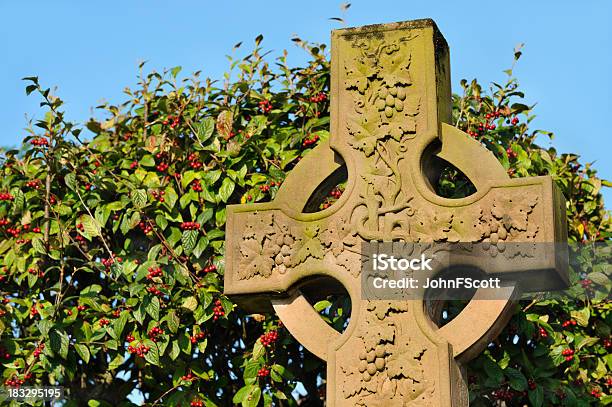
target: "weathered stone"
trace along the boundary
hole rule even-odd
[[[440,329],[431,320],[432,311],[420,301],[369,301],[361,298],[361,241],[450,242],[484,242],[493,256],[506,252],[507,242],[563,242],[566,238],[564,199],[549,177],[510,179],[495,157],[477,142],[451,125],[451,104],[449,55],[446,42],[430,19],[408,22],[339,30],[332,32],[331,138],[312,151],[289,175],[272,203],[228,206],[226,253],[225,292],[247,309],[257,313],[275,310],[293,336],[309,350],[328,363],[327,402],[329,406],[467,406],[467,390],[459,364],[477,355],[507,322],[518,287],[507,287],[504,300],[489,300],[479,291],[459,316]],[[324,322],[306,299],[304,293],[315,299],[344,289],[351,296],[352,312],[349,326],[341,335]],[[431,185],[442,159],[460,169],[476,187],[477,193],[463,199],[447,199],[437,195]],[[550,273],[567,280],[563,259],[553,252],[538,256],[525,272],[534,274],[532,289],[560,288],[551,284]],[[324,211],[308,213],[321,192],[336,184],[346,171],[348,175],[347,187],[340,200]],[[517,262],[504,262],[501,266],[513,272]]]

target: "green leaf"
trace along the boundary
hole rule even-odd
[[[257,340],[254,345],[252,356],[252,360],[257,360],[266,354],[266,350],[262,343],[258,340]]]
[[[112,371],[113,370],[117,369],[124,361],[124,359],[122,355],[121,354],[117,354],[111,361],[108,366],[108,369]]]
[[[586,307],[580,310],[574,310],[570,311],[570,314],[573,319],[575,319],[578,324],[583,327],[587,327],[590,316],[590,311],[588,307]]]
[[[175,311],[171,310],[167,315],[167,321],[168,327],[172,333],[176,333],[180,324],[180,320]]]
[[[184,299],[182,303],[182,308],[184,308],[192,312],[197,308],[198,304],[198,302],[196,298],[192,296],[189,296]]]
[[[242,401],[242,406],[245,407],[257,407],[259,403],[261,396],[261,389],[259,386],[253,385],[253,386],[250,390],[245,400]]]
[[[222,182],[222,184],[219,190],[219,195],[221,199],[223,202],[227,202],[233,192],[235,187],[235,183],[229,178],[224,178]]]
[[[207,117],[199,124],[196,135],[201,144],[205,141],[213,134],[215,126],[215,122],[213,118]]]
[[[76,190],[76,175],[73,173],[69,173],[64,177],[64,181],[67,187],[72,190]]]
[[[523,374],[519,371],[513,368],[507,368],[504,372],[508,379],[510,385],[513,389],[518,391],[522,391],[526,390],[528,384],[527,380]]]
[[[156,166],[154,157],[152,155],[146,154],[148,155],[144,155],[138,162],[141,166],[148,167],[152,167]]]
[[[599,338],[595,337],[587,337],[589,336],[581,338],[577,343],[576,346],[576,350],[579,350],[584,347],[588,347],[593,345],[599,341]]]
[[[146,311],[156,322],[159,318],[160,304],[159,298],[157,297],[153,297],[152,299],[146,307]]]
[[[85,364],[89,363],[90,357],[90,352],[88,347],[84,344],[83,344],[78,343],[74,345],[77,353],[81,358],[84,362]]]
[[[318,302],[312,307],[318,312],[320,312],[327,308],[331,306],[332,304],[330,301],[326,300],[322,300]]]
[[[150,348],[148,352],[147,352],[145,356],[145,360],[152,364],[156,366],[159,366],[159,350],[156,343],[150,340],[146,340],[145,339],[144,344]]]
[[[182,69],[182,67],[180,66],[175,66],[177,67],[173,67],[170,72],[173,78],[176,78],[178,74]]]
[[[243,378],[246,384],[254,384],[257,380],[257,374],[261,364],[260,362],[251,359],[247,361],[243,374]]]
[[[503,380],[503,372],[499,366],[495,362],[488,358],[485,358],[483,364],[484,369],[489,378],[496,383],[501,383]]]
[[[247,400],[252,391],[253,385],[246,385],[239,389],[236,393],[233,398],[233,403],[237,404],[241,404],[244,400]]]
[[[196,246],[199,233],[199,231],[195,230],[185,230],[182,235],[181,239],[184,253],[188,255],[192,253],[192,252]]]
[[[42,254],[46,254],[46,251],[42,238],[36,237],[32,239],[32,243],[31,241],[33,247],[36,252]]]
[[[147,200],[147,194],[145,190],[143,189],[135,189],[137,190],[133,190],[131,194],[131,198],[136,208],[142,208],[146,206]]]
[[[177,340],[173,340],[171,344],[171,349],[168,355],[171,359],[172,360],[174,360],[179,356],[180,352],[180,348]]]
[[[101,228],[99,222],[88,214],[85,214],[80,217],[79,221],[83,226],[83,234],[87,237],[91,238],[92,237],[101,236]]]
[[[543,388],[542,386],[538,386],[533,390],[529,390],[528,393],[528,397],[531,403],[531,407],[539,407],[543,405],[544,397],[544,393]]]
[[[116,319],[113,323],[113,327],[111,331],[111,336],[118,340],[119,340],[123,331],[128,320],[129,316],[128,312],[124,311],[122,313],[121,311],[119,318]]]
[[[69,339],[67,335],[64,331],[60,330],[54,330],[49,334],[51,350],[56,354],[65,359],[67,358],[69,345]]]
[[[283,366],[278,364],[274,364],[270,369],[270,375],[272,379],[273,380],[277,382],[282,382],[282,380],[285,375],[286,370]]]

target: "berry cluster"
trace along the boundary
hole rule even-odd
[[[142,357],[148,353],[150,349],[150,347],[143,345],[145,344],[141,344],[136,347],[132,346],[128,346],[128,352],[132,354],[136,354],[137,356]]]
[[[0,228],[1,226],[5,226],[11,223],[10,222],[8,219],[2,218],[0,220]]]
[[[225,316],[224,308],[223,308],[221,300],[217,299],[215,303],[215,307],[213,307],[213,320],[216,321],[221,317]]]
[[[0,201],[12,201],[14,200],[14,196],[12,194],[8,193],[0,193]]]
[[[198,169],[202,167],[204,165],[203,164],[200,160],[199,162],[199,158],[198,154],[194,153],[190,153],[188,157],[189,165],[192,169]]]
[[[518,117],[513,117],[511,120],[511,124],[514,125],[518,124],[519,120]]]
[[[110,258],[104,259],[102,259],[102,263],[107,270],[109,270],[114,263],[114,260],[111,256]]]
[[[607,349],[612,348],[612,340],[608,338],[607,338],[603,340],[603,346]]]
[[[39,312],[35,305],[32,305],[30,311],[31,318],[32,317],[34,317],[39,314]]]
[[[584,289],[590,289],[591,285],[592,285],[593,281],[589,279],[584,279],[580,281],[581,284]]]
[[[34,180],[33,180],[26,182],[26,185],[28,188],[39,189],[42,187],[42,184],[40,180],[36,179]]]
[[[161,328],[157,327],[154,327],[150,329],[147,334],[149,338],[150,339],[154,342],[157,342],[158,340],[158,336],[162,335],[166,332]]]
[[[275,343],[278,339],[278,333],[275,329],[271,331],[261,335],[260,338],[260,342],[261,342],[263,346],[268,347]]]
[[[190,337],[190,340],[192,344],[198,343],[196,342],[203,339],[204,339],[205,336],[204,332],[200,332]]]
[[[548,333],[547,332],[544,328],[540,327],[538,330],[539,335],[543,338],[547,338],[548,337]]]
[[[496,130],[496,125],[490,121],[493,119],[499,118],[500,116],[505,117],[505,112],[498,110],[494,111],[485,115],[486,121],[482,123],[479,123],[476,130],[470,130],[466,132],[474,138],[483,135],[486,130]]]
[[[177,127],[180,121],[180,118],[177,116],[168,116],[167,118],[162,121],[162,122],[164,125],[168,125],[169,124],[171,128],[173,128]]]
[[[568,361],[572,360],[575,352],[574,350],[567,348],[569,349],[564,349],[561,354],[564,356],[565,356],[565,360]]]
[[[13,376],[14,377],[6,380],[5,380],[4,384],[7,386],[12,387],[18,387],[26,382],[22,379],[17,379],[17,378]]]
[[[206,273],[214,272],[218,269],[217,268],[215,264],[211,264],[207,266],[202,270]]]
[[[76,235],[75,233],[75,239],[80,243],[85,243],[85,239],[86,240],[84,237],[77,233]]]
[[[126,336],[126,341],[128,342],[132,342],[136,339],[135,338],[131,333],[127,335]]]
[[[194,399],[196,400],[192,400],[190,404],[191,407],[203,407],[204,405],[202,401],[200,400]]]
[[[196,192],[202,192],[203,190],[200,180],[195,179],[192,183],[192,190]]]
[[[318,94],[309,98],[309,101],[313,103],[318,103],[323,102],[327,100],[327,96],[325,93],[321,92],[318,93]]]
[[[258,103],[258,104],[261,111],[265,114],[269,113],[272,109],[272,104],[267,100],[263,100]]]
[[[340,198],[343,192],[344,191],[337,187],[330,192],[329,197],[320,205],[321,209],[326,209],[332,206],[335,201],[336,200]]]
[[[139,164],[138,161],[132,161],[134,162],[130,163],[130,169],[134,169],[134,168],[138,167]]]
[[[152,280],[156,277],[161,277],[163,274],[162,269],[159,267],[149,267],[148,269],[148,273],[146,277],[148,280]]]
[[[38,227],[34,227],[32,230],[33,233],[41,233],[41,229]]]
[[[597,387],[593,387],[590,392],[591,395],[596,398],[601,398],[602,396],[602,392],[601,388]]]
[[[506,153],[509,159],[510,158],[515,158],[519,155],[514,151],[513,151],[511,147],[509,147],[506,149]]]
[[[190,381],[195,380],[195,376],[190,372],[185,375],[181,376],[181,380],[186,381]]]
[[[319,139],[319,136],[315,134],[316,135],[309,136],[311,135],[308,136],[303,140],[302,145],[305,148],[311,146],[311,145],[316,143]]]
[[[103,318],[101,319],[100,319],[99,323],[101,327],[104,327],[110,324],[110,321],[108,319],[104,318]]]
[[[577,322],[575,320],[571,319],[569,320],[567,320],[562,323],[562,327],[564,328],[574,326],[578,325],[577,324]]]
[[[257,375],[259,377],[265,377],[269,376],[270,372],[271,371],[264,366],[258,370]]]
[[[514,397],[515,396],[514,392],[510,389],[496,389],[492,394],[493,398],[497,400],[507,401],[511,401]]]
[[[162,162],[156,165],[156,167],[157,171],[161,172],[165,172],[168,169],[169,165],[167,163],[163,162]]]
[[[153,285],[148,287],[147,288],[147,292],[159,297],[163,295],[163,292],[158,289],[157,286]]]
[[[36,137],[31,140],[30,143],[35,146],[47,146],[49,145],[49,141],[46,138],[42,137]]]
[[[182,222],[180,225],[181,230],[196,230],[200,229],[200,224],[196,222]]]
[[[165,191],[161,190],[162,191],[152,191],[151,194],[155,200],[157,200],[160,202],[164,202],[165,198],[164,200]]]
[[[85,305],[78,305],[77,308],[77,310],[81,312],[86,310],[87,308],[87,306]]]
[[[18,237],[21,232],[21,229],[17,227],[18,228],[10,228],[10,227],[6,229],[6,233],[14,237],[14,238]]]
[[[139,224],[139,226],[143,233],[147,234],[151,232],[152,232],[153,228],[150,224],[146,223],[143,221],[142,220]]]

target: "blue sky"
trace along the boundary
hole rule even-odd
[[[92,1],[18,1],[0,0],[0,88],[2,92],[2,108],[0,112],[0,146],[17,145],[24,134],[25,114],[32,116],[40,113],[36,97],[26,97],[22,77],[36,74],[46,86],[58,86],[58,94],[67,102],[68,118],[81,123],[91,116],[93,107],[103,100],[118,102],[123,100],[122,88],[134,85],[139,60],[147,60],[150,70],[182,65],[185,73],[202,69],[205,75],[218,78],[227,66],[225,56],[236,42],[245,41],[245,47],[259,34],[264,34],[264,46],[278,53],[287,48],[290,53],[290,62],[297,64],[305,59],[303,52],[292,45],[290,38],[295,34],[309,41],[328,42],[330,30],[342,25],[327,18],[341,16],[340,1],[312,0],[303,2],[271,0],[259,1],[177,1],[141,0],[96,2]],[[431,17],[435,20],[450,44],[453,86],[457,91],[460,78],[477,78],[483,82],[503,79],[502,70],[510,67],[513,47],[519,42],[525,42],[524,55],[515,71],[530,102],[538,102],[535,126],[556,132],[553,144],[561,151],[577,152],[587,161],[595,161],[602,177],[612,179],[612,169],[607,121],[612,113],[612,25],[608,23],[612,13],[612,3],[608,0],[569,1],[555,0],[499,2],[485,1],[424,1],[358,0],[353,2],[345,17],[349,26]],[[612,200],[612,192],[607,190],[606,197]]]

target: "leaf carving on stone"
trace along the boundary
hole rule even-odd
[[[445,241],[449,236],[449,232],[451,231],[453,220],[453,215],[451,212],[433,213],[419,211],[414,217],[414,221],[411,225],[410,232],[411,236],[417,241]]]
[[[483,217],[483,210],[477,206],[471,208],[464,212],[453,220],[448,236],[448,241],[453,242],[478,242],[485,236],[485,229]]]
[[[340,217],[329,224],[328,228],[321,233],[321,241],[335,256],[339,256],[344,249],[344,239],[352,233],[351,226],[344,217]]]
[[[407,302],[403,301],[371,300],[367,306],[367,310],[372,312],[379,320],[383,320],[385,317],[394,312],[399,313],[405,312],[408,310],[408,306]]]
[[[497,198],[493,201],[491,213],[496,219],[500,220],[507,230],[514,229],[520,231],[526,231],[528,226],[528,218],[534,207],[537,205],[538,200],[537,195],[527,194],[521,197],[501,198]]]
[[[256,211],[248,215],[247,220],[245,224],[245,230],[243,238],[254,238],[261,241],[265,236],[275,233],[274,226],[274,217],[273,213],[261,213]]]
[[[404,338],[404,339],[395,344],[392,352],[388,358],[387,368],[388,374],[391,378],[406,378],[419,383],[423,381],[424,376],[424,372],[421,359],[426,351],[426,349],[414,343],[409,338]]]
[[[288,264],[291,267],[295,267],[304,262],[310,257],[318,259],[322,259],[324,255],[324,249],[319,237],[320,225],[312,225],[312,224],[305,227],[298,233],[293,233],[296,238],[295,247]]]
[[[241,279],[248,279],[258,275],[265,277],[269,277],[272,271],[272,267],[274,263],[273,259],[276,254],[273,248],[274,244],[268,239],[263,238],[263,245],[261,240],[253,238],[242,240],[240,248],[240,252],[242,255],[240,261],[240,266],[238,270],[238,277]]]
[[[354,89],[363,94],[368,86],[369,78],[375,77],[379,70],[378,66],[376,64],[375,60],[366,56],[362,56],[355,58],[345,65],[346,77],[346,81],[345,83],[346,89]]]
[[[399,86],[405,87],[413,84],[409,69],[411,61],[411,56],[406,47],[402,47],[397,43],[393,43],[384,47],[379,59],[379,65],[385,68],[381,69],[380,75],[385,86],[391,88]]]

